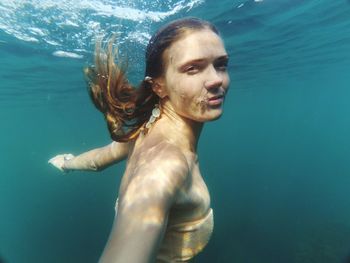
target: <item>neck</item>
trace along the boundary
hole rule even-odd
[[[162,105],[162,109],[161,118],[155,122],[155,127],[158,127],[153,131],[160,131],[164,137],[168,140],[173,144],[176,145],[185,151],[189,151],[195,153],[197,152],[197,146],[201,131],[203,127],[203,123],[194,121],[190,119],[184,117],[177,114],[171,104],[166,100]]]

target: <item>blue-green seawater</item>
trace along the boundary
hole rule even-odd
[[[103,117],[93,106],[88,98],[82,68],[91,62],[95,35],[102,31],[106,33],[119,32],[121,53],[128,56],[130,77],[136,84],[143,75],[143,54],[146,41],[156,28],[173,19],[185,16],[198,16],[218,25],[230,56],[231,87],[225,103],[225,112],[220,120],[206,124],[200,139],[199,154],[202,173],[208,185],[215,214],[215,228],[211,241],[194,262],[207,263],[325,263],[349,262],[350,250],[350,17],[350,1],[302,0],[222,1],[111,1],[93,0],[81,1],[21,1],[1,0],[0,5],[0,250],[1,263],[96,263],[108,237],[114,215],[114,205],[119,183],[125,164],[119,164],[100,172],[77,172],[62,174],[46,162],[56,154],[69,152],[75,154],[107,144],[110,140]]]

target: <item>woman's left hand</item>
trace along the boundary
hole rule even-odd
[[[64,172],[68,172],[68,169],[65,169],[64,165],[66,161],[71,159],[74,158],[74,155],[70,154],[60,154],[50,159],[48,162],[57,168],[61,171]]]

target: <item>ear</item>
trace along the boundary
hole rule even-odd
[[[156,79],[152,84],[152,90],[162,99],[166,97],[168,95],[165,88],[165,84],[163,80],[161,79]]]

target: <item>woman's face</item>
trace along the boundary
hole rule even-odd
[[[229,76],[227,70],[228,56],[220,37],[209,29],[205,29],[197,31],[191,31],[177,41],[173,43],[164,55],[164,59],[167,59],[164,81],[164,88],[171,104],[177,113],[182,116],[199,122],[203,122],[217,119],[221,116],[223,109],[223,103],[229,84]]]

